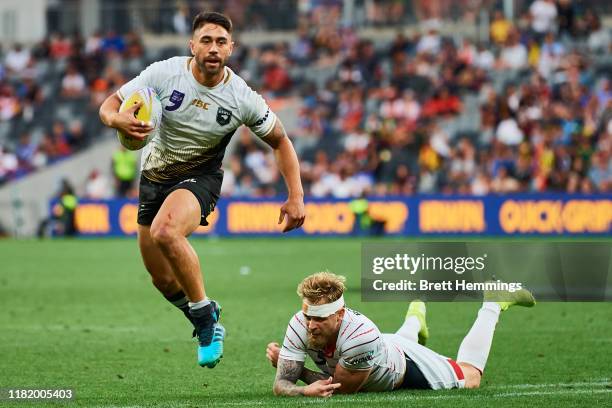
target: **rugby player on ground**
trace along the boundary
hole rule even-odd
[[[282,345],[271,343],[267,346],[267,358],[277,370],[273,390],[276,395],[328,397],[335,393],[349,394],[364,391],[389,391],[403,389],[428,389],[475,388],[479,387],[491,346],[494,332],[500,313],[515,305],[531,307],[536,303],[530,292],[524,289],[514,292],[493,293],[485,291],[485,300],[472,327],[460,345],[456,360],[440,355],[424,346],[428,336],[425,303],[418,301],[411,302],[402,327],[394,334],[382,334],[374,323],[365,316],[345,306],[343,295],[345,289],[344,278],[324,271],[305,278],[298,286],[298,293],[302,300],[302,309],[291,318]],[[308,355],[321,371],[314,371],[304,367]],[[489,301],[494,298],[503,298],[507,301]],[[296,385],[298,380],[303,381],[306,385]]]

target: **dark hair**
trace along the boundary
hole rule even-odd
[[[205,24],[210,23],[218,25],[224,28],[227,32],[231,34],[233,26],[230,18],[223,14],[216,12],[201,12],[194,18],[192,28],[192,32],[194,32]]]

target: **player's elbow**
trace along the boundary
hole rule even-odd
[[[275,381],[273,385],[273,392],[275,396],[279,396],[282,395],[282,388],[278,382],[279,381]]]

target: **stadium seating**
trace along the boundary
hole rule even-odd
[[[316,8],[299,17],[297,41],[291,44],[276,43],[241,49],[229,64],[271,102],[291,104],[298,116],[291,136],[301,158],[306,193],[315,196],[358,196],[365,194],[464,193],[471,194],[556,191],[581,192],[610,191],[612,180],[610,119],[611,115],[610,67],[610,39],[594,14],[585,13],[578,30],[555,26],[548,38],[517,22],[510,22],[507,42],[484,41],[476,45],[467,38],[448,37],[439,31],[440,23],[421,21],[422,30],[411,36],[399,36],[391,41],[359,38],[359,31],[343,26],[340,13],[323,13]],[[0,183],[5,183],[52,164],[94,143],[103,128],[97,117],[97,108],[104,97],[154,60],[182,54],[186,50],[174,47],[146,51],[135,33],[119,36],[111,32],[86,38],[53,36],[28,50],[18,45],[5,51],[0,62]],[[228,181],[222,190],[225,195],[269,196],[281,193],[284,187],[265,148],[241,138],[227,154]],[[524,52],[527,58],[516,67],[509,67],[504,52]]]

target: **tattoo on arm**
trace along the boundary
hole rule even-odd
[[[302,374],[301,374],[300,378],[303,382],[307,384],[311,384],[319,380],[325,380],[329,378],[330,376],[324,373],[311,370],[307,368],[303,368]]]
[[[304,362],[282,359],[284,358],[279,358],[277,365],[277,370],[274,385],[274,393],[277,395],[281,395],[292,396],[303,395],[303,387],[296,385],[296,383],[302,374],[304,367]]]

